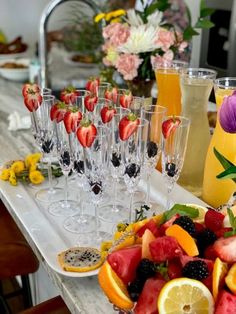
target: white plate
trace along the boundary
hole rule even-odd
[[[86,68],[92,68],[97,66],[97,64],[95,63],[88,63],[73,61],[72,59],[73,55],[77,55],[75,54],[71,54],[64,57],[64,62],[69,65],[72,66],[76,66]]]
[[[14,53],[8,54],[0,54],[0,60],[8,59],[12,59],[21,58],[25,56],[26,52],[22,52],[20,53],[16,53],[12,54]]]
[[[29,67],[30,59],[23,58],[17,59],[11,58],[13,59],[8,59],[0,60],[0,74],[2,77],[7,79],[10,80],[18,82],[24,82],[28,80],[29,78]],[[26,66],[28,67],[26,68],[1,68],[1,64],[2,65],[9,62],[10,63],[22,64]]]

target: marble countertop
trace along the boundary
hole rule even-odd
[[[113,313],[112,306],[102,292],[98,285],[97,276],[82,278],[73,278],[60,275],[49,266],[45,259],[45,257],[42,253],[42,247],[41,238],[37,239],[32,231],[32,218],[42,217],[43,211],[43,207],[35,201],[32,189],[21,184],[16,187],[11,186],[6,182],[0,180],[0,192],[1,198],[23,233],[54,284],[59,290],[61,295],[71,312],[74,314],[82,313],[89,314],[98,313],[96,314]],[[21,90],[22,84],[14,83],[4,80],[0,78],[0,145],[1,149],[0,156],[0,164],[12,159],[20,158],[29,153],[36,151],[32,134],[29,130],[8,131],[8,115],[15,110],[22,115],[27,114],[21,94]],[[166,193],[161,175],[158,171],[154,171],[151,180],[151,195],[160,205],[165,205],[166,199],[165,195]],[[175,202],[204,204],[204,203],[176,184],[172,194],[172,201]],[[140,187],[145,189],[145,184],[143,181]],[[44,214],[43,219],[48,219]],[[59,232],[58,228],[53,228]]]

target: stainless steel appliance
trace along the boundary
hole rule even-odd
[[[232,76],[236,77],[236,0],[206,0],[207,6],[215,10],[211,17],[211,21],[216,25],[209,30],[203,30],[202,35],[200,58],[200,66],[215,69],[218,73],[218,77],[228,76]]]

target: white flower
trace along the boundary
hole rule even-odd
[[[146,52],[155,50],[158,47],[155,43],[156,38],[157,34],[157,29],[152,26],[147,27],[147,25],[142,24],[144,25],[136,26],[132,26],[130,29],[130,35],[128,39],[125,44],[122,45],[118,48],[120,52],[127,53],[137,54],[142,52]]]
[[[156,28],[159,27],[160,23],[161,25],[162,16],[163,18],[163,13],[161,11],[157,11],[153,13],[154,14],[149,15],[147,19],[148,19],[148,23],[147,24],[148,26],[152,26]]]
[[[134,9],[129,9],[127,12],[127,18],[126,20],[129,25],[134,26],[139,26],[144,24],[140,16],[136,13]]]

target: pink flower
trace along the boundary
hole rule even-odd
[[[138,74],[138,68],[140,64],[141,64],[143,60],[138,57],[137,55],[129,54],[121,54],[118,58],[116,65],[117,70],[122,74],[125,80],[131,80],[137,76]]]
[[[189,44],[185,41],[184,41],[179,45],[178,50],[179,52],[183,52],[184,50],[188,45]]]
[[[175,42],[175,38],[174,33],[165,29],[161,28],[158,32],[158,37],[155,43],[156,43],[158,47],[162,49],[163,51],[167,51]]]
[[[127,40],[130,34],[129,26],[125,24],[115,23],[111,23],[113,24],[110,24],[104,28],[103,29],[103,35],[104,39],[109,40],[111,45],[117,47],[125,43]]]
[[[176,32],[177,40],[178,51],[181,52],[185,51],[184,50],[188,45],[189,44],[185,41],[183,41],[183,37],[182,33],[178,32]]]
[[[173,61],[174,55],[174,54],[172,50],[168,50],[163,56],[158,55],[154,56],[151,56],[151,63],[154,70],[159,65],[164,65],[164,64],[166,65],[171,64],[172,59]]]

